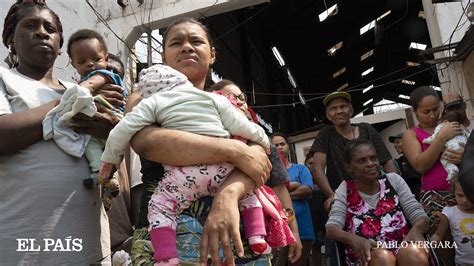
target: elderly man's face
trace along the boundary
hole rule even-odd
[[[350,102],[343,98],[338,98],[331,100],[326,107],[326,115],[327,119],[331,121],[335,126],[342,126],[347,124],[350,123],[350,119],[352,116],[353,112],[353,108]]]

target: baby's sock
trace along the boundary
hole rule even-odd
[[[150,234],[153,247],[155,252],[154,257],[156,261],[155,265],[178,265],[179,260],[178,259],[178,255],[176,245],[176,231],[170,227],[160,227],[151,230]]]
[[[265,240],[264,237],[266,233],[264,221],[263,212],[261,207],[251,207],[241,211],[244,224],[245,234],[249,240],[250,248],[255,254],[267,254],[271,253],[271,248]]]
[[[265,240],[263,236],[254,236],[247,239],[249,240],[250,248],[255,254],[270,254],[272,250],[271,248]]]
[[[87,178],[83,180],[83,185],[88,189],[93,189],[93,188],[98,186],[99,185],[98,172],[94,172],[96,173],[93,173]]]

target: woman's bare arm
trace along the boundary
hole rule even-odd
[[[440,221],[434,234],[431,236],[431,240],[437,242],[439,242],[446,238],[444,236],[449,235],[450,231],[449,225],[449,221],[447,217],[442,213],[438,216],[440,217]]]
[[[407,158],[410,163],[414,168],[419,173],[423,174],[430,169],[436,162],[439,158],[440,154],[442,151],[445,141],[440,137],[436,137],[427,150],[422,152],[421,146],[416,137],[416,133],[412,130],[406,130],[403,136],[403,148],[404,154]]]
[[[430,145],[426,150],[422,152],[421,147],[417,139],[416,134],[413,130],[407,130],[403,135],[403,147],[404,153],[410,163],[415,169],[419,173],[423,174],[430,169],[436,162],[438,160],[446,142],[448,140],[457,135],[461,134],[462,132],[461,126],[456,122],[445,122],[440,130]]]
[[[400,174],[397,167],[396,166],[393,159],[392,159],[388,161],[387,161],[383,167],[386,174],[387,173],[395,173]]]
[[[375,241],[364,238],[348,232],[346,232],[335,225],[331,225],[326,227],[326,237],[333,240],[341,242],[352,247],[353,250],[359,255],[361,264],[362,265],[366,266],[371,259],[371,249],[376,247],[377,245]]]
[[[302,251],[302,246],[300,238],[296,219],[291,220],[288,224],[297,242],[291,245],[290,244],[288,255],[290,262],[294,263],[301,257]],[[288,190],[284,184],[282,184],[272,188],[275,193],[281,202],[283,209],[287,209],[289,208],[293,209],[292,201]]]
[[[21,149],[25,148],[43,139],[42,123],[47,113],[59,103],[59,98],[43,105],[22,112],[7,114],[0,116],[0,140],[0,155],[6,155],[14,153]]]
[[[157,125],[144,128],[133,137],[131,141],[131,146],[137,154],[149,160],[170,165],[175,165],[212,164],[224,162],[228,162],[232,163],[255,181],[260,187],[268,177],[271,169],[271,165],[266,154],[262,149],[255,145],[249,146],[240,141],[229,139],[218,138],[199,135],[182,131],[160,128]],[[127,112],[131,111],[135,105],[140,102],[139,92],[135,92],[130,95],[126,107]]]
[[[226,259],[226,265],[234,265],[234,259],[230,240],[231,238],[238,256],[243,257],[244,251],[239,230],[239,217],[238,200],[244,196],[255,188],[255,182],[245,176],[239,169],[235,169],[221,186],[214,199],[208,216],[203,229],[203,233],[200,246],[200,257],[201,263],[207,262],[207,256],[210,252],[211,258],[213,263],[219,263],[219,246],[222,246],[223,252]]]
[[[134,106],[136,106],[141,100],[140,94],[137,92],[132,92],[128,97],[125,107],[125,113],[131,112]]]
[[[404,239],[406,241],[425,241],[424,234],[428,231],[429,227],[429,218],[425,216],[426,217],[419,217],[412,226],[409,232]]]
[[[260,146],[249,146],[238,140],[218,138],[199,135],[182,131],[160,128],[156,126],[150,126],[143,129],[132,138],[131,145],[137,154],[149,160],[170,165],[190,165],[202,163],[208,164],[212,164],[224,162],[230,162],[250,177],[259,185],[263,184],[268,177],[271,169],[271,165],[265,152]]]

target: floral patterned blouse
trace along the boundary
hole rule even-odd
[[[352,180],[347,180],[347,211],[345,227],[346,231],[368,239],[387,243],[387,246],[400,246],[394,243],[400,243],[409,232],[409,226],[404,214],[397,194],[395,190],[387,179],[385,175],[377,179],[380,187],[379,200],[375,209],[369,209],[369,205],[363,200],[357,188],[356,183]],[[350,247],[346,247],[346,261],[349,266],[352,263],[357,263],[359,257]],[[392,252],[396,253],[397,249],[393,249]],[[388,244],[393,243],[393,245]]]

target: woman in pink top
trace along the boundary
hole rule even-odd
[[[414,90],[410,96],[410,102],[419,124],[411,129],[404,132],[403,139],[403,150],[406,157],[415,170],[422,174],[422,181],[420,197],[420,201],[424,208],[430,218],[430,225],[434,231],[439,221],[439,216],[444,206],[451,206],[456,204],[454,196],[450,190],[450,185],[446,180],[447,174],[440,162],[441,156],[455,164],[459,164],[463,155],[463,151],[447,150],[443,152],[443,148],[446,141],[451,138],[462,133],[461,126],[456,122],[447,122],[439,134],[434,140],[431,145],[422,143],[424,139],[432,135],[439,121],[440,111],[440,100],[436,91],[430,87],[426,86],[422,86]],[[442,259],[449,262],[449,257]],[[439,254],[444,258],[443,254]]]
[[[436,210],[424,203],[428,200],[433,201],[433,199],[427,199],[428,194],[436,193],[444,198],[450,200],[455,198],[450,191],[450,186],[446,179],[447,173],[442,166],[440,160],[441,155],[453,163],[459,164],[462,157],[463,151],[458,151],[448,150],[443,153],[443,147],[446,140],[462,133],[460,124],[456,122],[448,122],[440,132],[431,145],[422,143],[423,140],[431,135],[438,124],[440,112],[440,100],[436,91],[428,86],[423,86],[414,90],[410,96],[410,100],[413,111],[419,123],[418,126],[406,131],[403,136],[403,149],[409,162],[416,170],[422,174],[422,182],[420,199],[426,210],[429,215],[434,211],[441,211],[445,203],[437,202],[437,205],[442,204]]]

